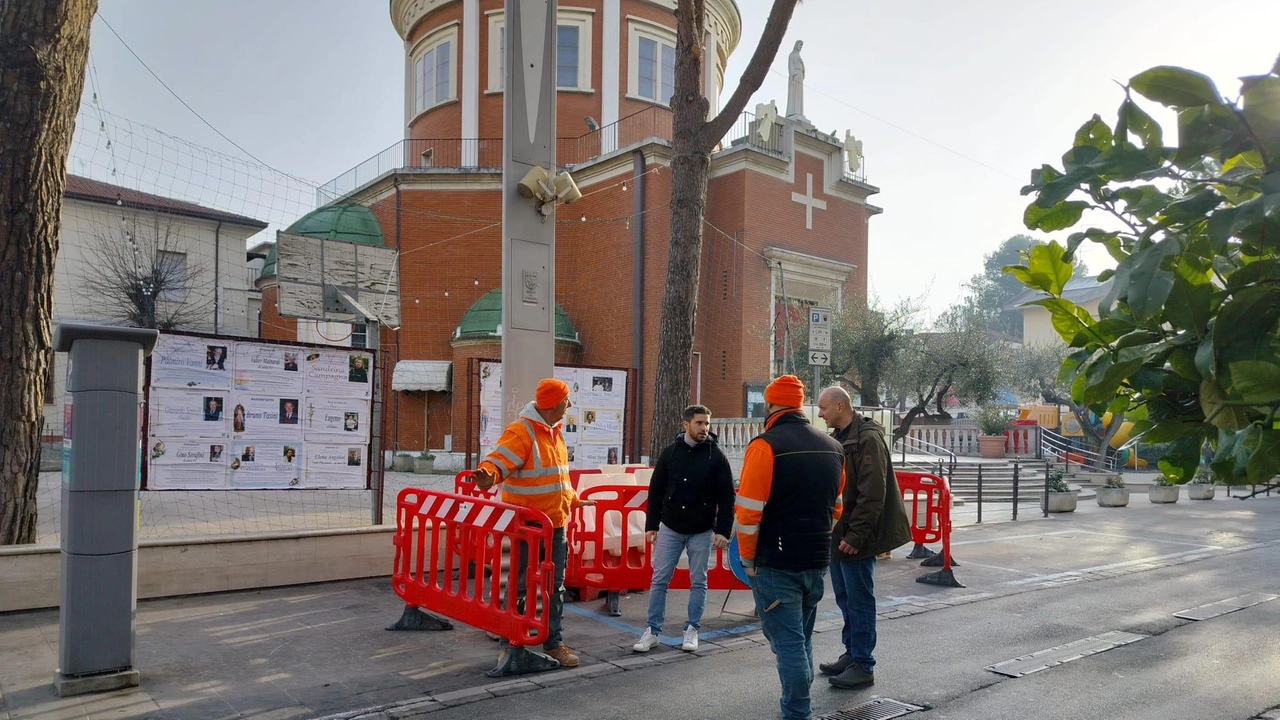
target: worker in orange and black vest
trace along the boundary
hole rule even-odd
[[[554,529],[551,550],[554,574],[549,611],[549,632],[543,650],[565,667],[577,667],[580,659],[562,641],[562,623],[568,546],[565,527],[571,510],[580,506],[593,505],[594,501],[579,499],[570,482],[566,445],[561,430],[561,423],[570,404],[568,384],[556,379],[543,379],[536,388],[536,399],[525,406],[517,419],[506,427],[493,450],[481,461],[473,477],[477,486],[484,490],[500,482],[501,501],[538,510],[546,514]],[[521,542],[517,580],[517,599],[522,602],[525,596],[528,547]]]
[[[735,509],[739,555],[751,583],[763,631],[777,659],[778,672],[782,688],[781,718],[811,718],[810,690],[814,670],[812,640],[817,607],[824,594],[825,578],[830,563],[833,522],[841,516],[844,484],[844,451],[840,444],[811,425],[801,408],[804,400],[804,384],[792,374],[771,381],[764,394],[768,417],[764,432],[747,445]]]

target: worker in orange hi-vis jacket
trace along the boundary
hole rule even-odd
[[[473,477],[477,486],[484,490],[500,482],[502,501],[539,510],[546,514],[554,528],[551,551],[554,572],[549,611],[549,632],[543,650],[565,667],[577,667],[579,657],[562,642],[562,626],[568,546],[565,529],[571,509],[595,503],[581,500],[571,486],[566,447],[560,425],[570,404],[568,384],[556,379],[543,379],[536,388],[536,399],[525,406],[517,419],[505,428],[495,447],[480,463]],[[517,602],[524,602],[529,548],[522,543],[519,552],[517,582]]]
[[[804,383],[791,374],[771,381],[764,394],[768,416],[765,432],[750,442],[745,454],[735,510],[737,539],[741,561],[752,581],[752,590],[763,630],[776,656],[781,688],[781,718],[811,718],[810,695],[814,665],[811,638],[830,560],[833,522],[841,516],[845,478],[843,447],[837,442],[811,425],[801,409],[804,399]]]

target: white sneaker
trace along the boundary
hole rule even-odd
[[[690,625],[685,627],[683,634],[683,639],[682,650],[688,652],[693,652],[697,650],[699,646],[698,630]]]
[[[638,641],[633,646],[633,651],[639,653],[643,653],[647,652],[659,644],[659,638],[653,633],[651,628],[646,627],[645,631]]]

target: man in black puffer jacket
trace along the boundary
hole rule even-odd
[[[710,432],[710,412],[705,406],[691,405],[683,413],[684,432],[657,459],[651,480],[646,520],[646,539],[651,544],[653,569],[648,610],[648,626],[632,650],[645,653],[658,644],[665,615],[667,588],[682,551],[688,553],[691,588],[681,648],[689,653],[698,649],[698,632],[706,598],[708,564],[712,547],[727,548],[734,517],[734,491],[732,474],[728,460],[717,444],[716,436]]]

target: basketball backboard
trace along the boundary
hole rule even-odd
[[[278,232],[277,237],[278,308],[280,316],[331,322],[362,322],[372,318],[392,328],[400,326],[400,299],[398,290],[397,251],[391,248],[379,247],[346,241]]]

